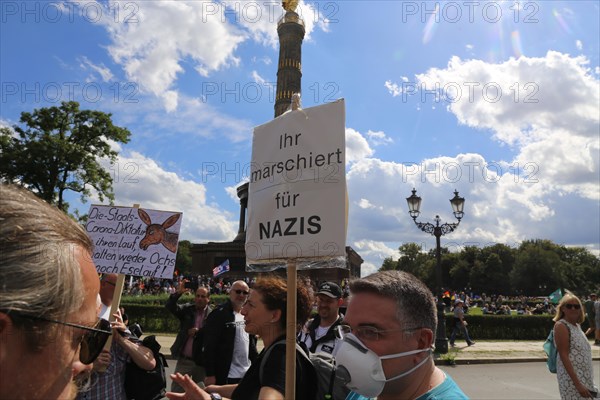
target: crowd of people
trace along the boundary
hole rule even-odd
[[[106,274],[99,278],[91,258],[92,244],[84,230],[64,214],[23,189],[2,184],[0,195],[0,283],[0,399],[83,399],[126,400],[125,365],[132,363],[143,370],[152,371],[158,363],[151,348],[130,333],[116,304],[112,303],[118,280],[116,275]],[[466,395],[449,375],[435,366],[432,352],[438,322],[435,298],[429,289],[411,274],[401,271],[383,271],[349,282],[320,282],[315,289],[310,282],[300,279],[297,286],[296,323],[296,372],[295,399],[315,399],[319,389],[317,371],[308,354],[323,354],[335,358],[338,375],[343,382],[343,395],[335,394],[334,399],[362,400],[373,399],[467,399]],[[190,287],[187,279],[160,286],[170,294],[165,306],[180,322],[179,332],[171,350],[177,361],[168,398],[191,400],[248,399],[284,399],[286,388],[287,282],[280,277],[266,276],[255,280],[217,281],[201,278]],[[582,301],[569,292],[556,307],[554,333],[559,356],[557,377],[562,398],[589,398],[597,396],[589,343],[580,325],[587,316]],[[453,310],[456,324],[451,343],[460,331],[469,345],[473,344],[463,319],[469,298],[454,294]],[[214,307],[210,305],[210,295],[227,292],[229,300]],[[600,319],[587,314],[596,335],[600,332]],[[192,303],[178,302],[185,292],[194,292]],[[600,316],[600,302],[591,302],[596,316]],[[265,348],[258,354],[256,338],[262,339]],[[145,290],[146,282],[137,282],[137,290]],[[36,371],[34,379],[22,371]],[[112,346],[104,346],[112,336]]]

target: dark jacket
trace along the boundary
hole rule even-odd
[[[297,341],[303,345],[306,341],[309,335],[311,339],[311,347],[309,348],[304,347],[311,353],[315,353],[317,346],[322,343],[327,342],[331,342],[332,352],[336,340],[335,329],[337,326],[343,323],[343,315],[339,314],[337,319],[329,329],[325,335],[318,339],[315,339],[316,335],[316,329],[320,326],[321,319],[319,315],[317,315],[307,323],[308,327],[308,332],[300,331],[297,336]]]
[[[170,295],[165,306],[174,316],[180,320],[180,327],[176,338],[170,349],[173,357],[177,359],[179,358],[188,337],[188,330],[194,326],[196,306],[192,303],[181,304],[177,304],[177,302],[181,296],[181,294],[175,293]],[[208,315],[211,313],[212,309],[209,305],[208,308]],[[205,318],[202,330],[203,330],[206,322]]]
[[[207,318],[204,333],[204,351],[203,356],[206,372],[206,376],[215,376],[217,385],[222,385],[226,383],[233,356],[234,345],[236,330],[234,312],[231,302],[228,298],[227,302],[216,308]],[[255,336],[251,334],[249,336],[249,358],[251,362],[254,362],[257,356],[257,351],[256,346],[257,340]]]

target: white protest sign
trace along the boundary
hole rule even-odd
[[[268,123],[254,128],[248,207],[248,220],[245,245],[247,264],[260,264],[260,260],[304,259],[345,256],[346,226],[345,135],[345,104],[343,100],[307,109],[290,111]]]
[[[88,220],[85,227],[94,245],[93,260],[99,273],[112,273],[146,277],[172,279],[174,270],[180,229],[182,220],[182,213],[178,212],[161,211],[138,208],[97,205],[91,205],[88,215]]]

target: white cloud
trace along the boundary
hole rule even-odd
[[[374,153],[370,147],[367,141],[360,133],[355,130],[351,128],[346,128],[346,162],[349,163],[358,161],[364,158],[369,157]]]
[[[167,109],[174,110],[176,99],[172,92],[177,76],[183,72],[182,61],[185,59],[191,61],[198,72],[205,76],[218,69],[236,64],[240,61],[234,56],[234,52],[239,44],[245,40],[245,34],[227,22],[224,13],[225,9],[221,4],[208,2],[144,1],[132,3],[134,14],[128,13],[129,21],[115,20],[110,10],[123,8],[118,1],[110,0],[107,6],[97,3],[106,13],[101,22],[109,33],[112,43],[108,46],[108,50],[114,61],[122,66],[130,80],[138,83],[143,90],[164,98]],[[216,8],[216,12],[212,13],[211,4]]]
[[[207,203],[206,189],[204,185],[183,178],[172,172],[167,171],[153,160],[137,152],[132,152],[126,155],[121,153],[116,164],[109,169],[113,172],[113,187],[115,195],[115,205],[129,206],[138,203],[143,199],[142,208],[170,211],[183,211],[183,218],[181,232],[181,237],[196,242],[219,241],[228,241],[233,239],[237,232],[237,217],[213,205]]]
[[[121,21],[111,10],[123,10],[123,5],[118,0],[109,0],[107,4],[91,1],[73,3],[81,7],[91,3],[97,8],[104,10],[100,23],[107,29],[112,43],[106,47],[114,61],[122,66],[128,79],[139,84],[142,91],[148,92],[163,99],[165,108],[171,112],[177,107],[176,84],[179,75],[184,73],[184,62],[192,64],[195,71],[205,78],[215,71],[240,64],[241,60],[234,54],[240,44],[249,39],[274,48],[278,45],[277,22],[284,13],[279,3],[245,0],[216,2],[206,1],[146,1],[129,2]],[[301,1],[297,10],[304,21],[306,41],[311,40],[311,34],[316,27],[326,32],[329,23],[317,9],[318,5],[308,4]],[[265,64],[270,64],[270,59],[262,58]]]
[[[12,130],[12,126],[13,124],[9,121],[2,118],[0,118],[0,128],[8,128]]]
[[[370,208],[374,208],[374,207],[369,201],[369,200],[361,198],[357,203],[357,205],[361,208],[365,209]]]
[[[373,131],[369,130],[366,135],[367,135],[369,142],[376,146],[390,144],[394,142],[394,140],[390,137],[386,135],[383,131]]]
[[[90,70],[94,73],[98,74],[102,80],[102,81],[106,82],[110,82],[114,77],[110,69],[103,64],[97,65],[91,62],[87,57],[83,56],[79,61],[80,63],[80,67],[85,70]],[[97,79],[95,75],[92,73],[88,79],[91,81],[96,81]]]
[[[177,97],[178,108],[169,110],[161,106],[162,100],[154,97],[139,95],[137,103],[116,103],[109,101],[102,103],[102,109],[107,112],[118,112],[120,125],[125,126],[135,125],[139,127],[136,133],[137,137],[170,136],[175,137],[182,135],[205,137],[209,138],[226,137],[230,142],[237,143],[247,141],[251,138],[253,125],[250,121],[241,119],[230,115],[221,113],[208,103],[196,98],[191,98],[180,93],[174,92]]]
[[[600,145],[599,116],[600,100],[597,78],[591,75],[588,59],[583,56],[574,57],[551,51],[544,57],[511,59],[501,64],[492,64],[479,60],[463,61],[456,57],[451,59],[446,69],[434,68],[416,77],[424,89],[447,88],[462,89],[448,105],[448,110],[455,114],[460,123],[485,131],[492,130],[495,138],[518,149],[514,162],[521,166],[537,172],[543,184],[538,186],[547,193],[557,190],[576,192],[580,195],[592,199],[600,198],[597,188],[600,162],[599,155]]]
[[[456,230],[443,239],[442,245],[456,251],[467,245],[483,246],[498,243],[514,245],[526,239],[551,237],[556,243],[573,243],[573,231],[565,228],[565,224],[578,227],[577,236],[582,238],[597,237],[597,226],[588,222],[598,219],[598,202],[588,197],[583,199],[576,190],[570,194],[557,190],[541,171],[535,172],[531,169],[517,169],[514,164],[489,161],[479,154],[460,154],[454,157],[440,157],[423,160],[416,164],[402,164],[370,158],[366,158],[351,164],[347,175],[348,191],[350,195],[349,241],[356,248],[362,243],[359,253],[365,261],[378,267],[391,250],[365,246],[364,240],[388,244],[414,242],[421,244],[425,251],[435,248],[435,238],[418,230],[410,217],[405,198],[409,196],[414,186],[423,200],[418,221],[433,223],[435,215],[440,215],[443,223],[456,222],[449,201],[455,189],[466,199],[465,216]]]
[[[258,58],[255,56],[254,55],[251,59],[252,62],[255,63],[261,62],[262,63],[265,65],[270,65],[272,64],[272,60],[270,57],[266,56],[260,57],[262,58]]]
[[[583,48],[583,44],[581,40],[576,40],[575,44],[577,49],[581,51]]]
[[[438,213],[444,222],[455,222],[448,200],[455,188],[466,198],[465,216],[457,230],[443,240],[442,246],[487,245],[495,243],[517,244],[524,239],[552,237],[556,243],[572,243],[577,240],[565,225],[577,226],[577,236],[581,238],[597,237],[597,227],[588,221],[598,221],[600,147],[598,78],[592,76],[585,57],[574,57],[550,51],[545,57],[512,59],[500,64],[492,64],[479,60],[462,61],[456,57],[451,59],[446,69],[432,69],[416,77],[419,89],[452,88],[457,86],[463,89],[462,96],[454,96],[447,108],[463,124],[494,135],[495,139],[514,148],[514,158],[510,160],[488,160],[480,154],[464,154],[426,159],[414,165],[407,165],[370,158],[363,158],[350,165],[347,177],[350,196],[350,214],[349,239],[357,243],[367,239],[388,243],[418,242],[426,249],[434,248],[434,240],[416,228],[408,215],[405,200],[414,186],[423,200],[419,222],[431,222]],[[366,251],[364,258],[368,267],[380,266],[386,252]],[[494,92],[485,93],[481,89],[486,85],[502,89],[502,96],[495,102],[489,101]],[[398,84],[385,82],[392,95],[400,95],[402,91]],[[360,193],[360,197],[353,199],[351,193]],[[477,89],[470,93],[468,87]]]
[[[257,71],[253,70],[251,74],[252,77],[255,82],[262,86],[263,86],[267,85],[267,81],[261,76],[259,74]]]
[[[358,252],[365,261],[362,265],[361,272],[361,276],[363,277],[375,272],[380,268],[385,258],[390,257],[393,259],[398,259],[399,255],[398,251],[389,247],[384,243],[370,240],[360,240],[352,243],[353,249]]]
[[[398,84],[393,82],[389,80],[385,81],[384,85],[388,90],[389,93],[394,97],[395,97],[399,96],[402,92]]]

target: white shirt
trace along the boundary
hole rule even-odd
[[[250,366],[249,353],[249,335],[244,328],[244,317],[239,313],[234,311],[234,320],[236,332],[235,334],[233,354],[228,374],[228,378],[233,379],[237,379],[242,378]]]
[[[111,307],[106,305],[103,303],[102,302],[101,307],[99,314],[99,317],[108,321],[110,321],[110,313]]]

